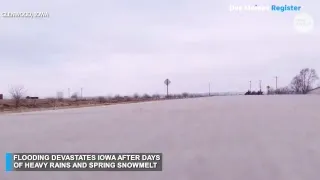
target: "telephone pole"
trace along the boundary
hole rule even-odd
[[[210,93],[211,89],[211,84],[209,82],[209,96],[211,95],[211,91]]]
[[[83,98],[83,93],[82,95],[83,91],[83,88],[81,88],[81,98]]]
[[[278,81],[278,76],[275,76],[276,82],[276,89],[277,91]]]
[[[68,98],[70,98],[70,88],[68,88]]]
[[[263,81],[259,80],[260,92],[262,91],[261,84],[261,82]]]

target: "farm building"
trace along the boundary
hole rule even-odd
[[[308,92],[308,94],[316,94],[320,95],[320,87],[319,87],[317,88],[316,88]]]

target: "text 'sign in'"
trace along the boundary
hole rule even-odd
[[[92,153],[25,153],[6,153],[6,171],[162,171],[162,153]]]

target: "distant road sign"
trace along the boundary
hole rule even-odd
[[[168,86],[171,82],[169,79],[167,79],[164,81],[165,85],[167,85]]]

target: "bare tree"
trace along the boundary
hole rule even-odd
[[[48,102],[52,105],[51,106],[55,108],[57,105],[57,103],[58,99],[56,98],[48,98]]]
[[[76,100],[78,100],[79,96],[78,93],[73,93],[71,97],[72,98]]]
[[[143,99],[150,99],[152,97],[148,94],[146,92],[143,96]]]
[[[291,82],[290,86],[293,91],[297,94],[301,94],[303,91],[302,89],[303,85],[303,81],[298,74],[297,76],[295,76]]]
[[[13,99],[15,107],[17,108],[21,106],[21,104],[23,97],[24,96],[26,91],[23,86],[15,86],[17,87],[12,87],[9,91],[10,94],[12,99]]]
[[[123,101],[123,97],[121,95],[117,94],[112,98],[112,99],[117,102],[119,102]]]
[[[134,99],[139,99],[140,98],[139,94],[136,93],[133,95]]]
[[[271,94],[276,94],[276,91],[273,87],[269,86],[268,90],[268,94],[273,95]]]
[[[190,95],[186,92],[182,93],[183,98],[186,98]]]
[[[292,89],[292,88],[285,86],[287,87],[282,87],[275,90],[275,93],[278,94],[293,94],[294,92]]]
[[[153,94],[152,97],[154,99],[160,99],[162,97],[158,94]]]
[[[129,96],[125,96],[123,97],[125,102],[133,101],[132,100],[133,98]]]
[[[312,88],[313,85],[319,78],[315,70],[316,69],[312,69],[306,68],[304,69],[302,69],[298,75],[294,77],[291,83],[291,87],[295,92],[296,93],[300,93],[305,94],[309,92]]]
[[[107,99],[103,96],[99,96],[98,98],[98,102],[101,103],[106,103],[107,101]]]

